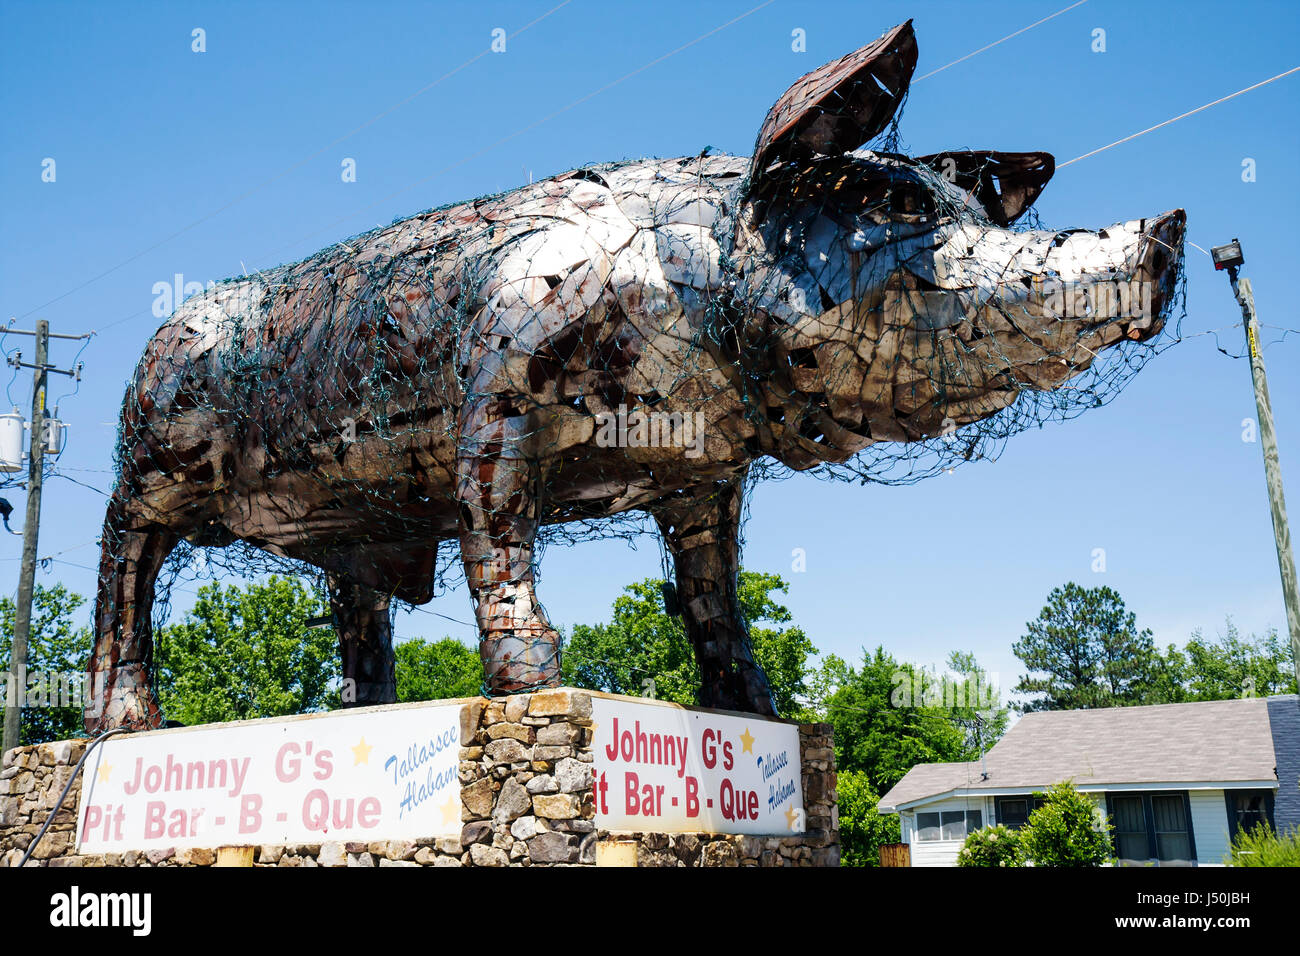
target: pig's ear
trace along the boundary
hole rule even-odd
[[[910,20],[894,28],[874,42],[804,76],[782,95],[769,111],[757,139],[750,170],[752,183],[757,183],[773,163],[807,158],[817,153],[836,156],[865,144],[885,128],[906,94],[917,59],[917,48]]]
[[[1044,152],[1011,153],[992,151],[972,151],[968,152],[946,152],[917,158],[916,162],[928,166],[961,189],[972,192],[994,222],[1004,226],[1012,223],[1032,205],[1054,173],[1054,156]]]

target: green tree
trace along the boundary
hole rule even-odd
[[[167,717],[187,725],[320,711],[340,706],[338,641],[332,628],[307,628],[306,621],[325,612],[321,601],[298,581],[271,576],[265,583],[223,587],[218,581],[201,587],[195,605],[182,622],[161,629],[155,640],[154,684]]]
[[[1260,637],[1243,637],[1229,617],[1224,633],[1215,640],[1208,639],[1197,628],[1183,649],[1171,643],[1163,653],[1157,651],[1153,663],[1146,703],[1169,703],[1229,699],[1252,695],[1261,696],[1295,693],[1296,684],[1290,643],[1272,629]]]
[[[402,702],[459,698],[476,696],[481,692],[483,676],[482,664],[478,653],[449,636],[435,642],[428,642],[422,639],[410,639],[395,646],[397,699]]]
[[[575,626],[563,650],[563,681],[571,686],[639,696],[645,696],[652,685],[656,698],[684,704],[695,704],[700,681],[693,653],[680,617],[665,613],[660,580],[648,579],[629,585],[614,603],[611,623]],[[755,658],[767,674],[779,713],[799,720],[808,715],[809,680],[813,673],[807,658],[818,653],[802,629],[792,624],[789,610],[773,598],[773,592],[786,593],[789,586],[776,574],[740,571],[739,596],[742,617],[748,629]]]
[[[34,587],[32,619],[27,651],[27,685],[21,689],[25,705],[20,718],[20,743],[27,744],[83,736],[83,716],[81,708],[93,689],[85,686],[83,679],[93,640],[88,626],[74,626],[73,616],[85,603],[85,597],[69,591],[61,584],[48,587],[38,584]],[[15,600],[0,596],[0,672],[9,673],[16,612]]]
[[[900,822],[897,814],[879,814],[878,809],[879,795],[874,792],[865,773],[851,771],[838,773],[837,784],[841,865],[853,867],[879,867],[881,845],[900,842]]]
[[[646,695],[652,686],[656,698],[683,704],[695,704],[699,677],[691,646],[685,635],[681,620],[665,613],[659,580],[648,579],[626,586],[622,595],[614,600],[611,623],[591,625],[579,624],[573,627],[562,653],[562,682],[571,686],[637,696]]]
[[[1039,695],[1024,705],[1026,711],[1104,707],[1152,702],[1159,681],[1160,655],[1154,646],[1150,630],[1137,630],[1135,615],[1127,610],[1119,594],[1108,587],[1084,588],[1072,582],[1052,590],[1037,620],[1027,623],[1027,633],[1013,645],[1013,651],[1029,671],[1013,690],[1017,693]]]
[[[1185,676],[1187,700],[1210,700],[1231,699],[1249,695],[1262,696],[1296,693],[1295,675],[1290,642],[1279,637],[1276,629],[1270,629],[1261,639],[1254,636],[1243,638],[1230,618],[1226,621],[1226,632],[1216,641],[1207,640],[1199,629],[1194,631],[1186,647],[1186,663]]]
[[[1188,663],[1186,655],[1177,645],[1170,643],[1162,654],[1157,648],[1154,656],[1147,703],[1177,703],[1192,699],[1186,686],[1188,675]]]
[[[814,686],[834,687],[825,699],[825,718],[834,728],[837,770],[864,773],[872,791],[883,795],[915,764],[970,760],[997,741],[1006,726],[1006,710],[986,707],[987,697],[964,696],[977,681],[988,682],[969,655],[953,654],[948,663],[971,667],[961,681],[948,680],[916,666],[899,662],[879,646],[874,653],[864,652],[860,668],[849,667],[832,654],[822,669],[833,674],[813,682]],[[974,733],[978,717],[980,730]]]
[[[776,573],[748,572],[741,570],[739,580],[739,597],[742,614],[749,632],[755,658],[768,676],[779,714],[787,718],[808,721],[817,719],[815,713],[809,706],[809,680],[816,668],[808,660],[820,653],[801,628],[792,624],[792,615],[788,608],[774,600],[772,592],[788,593],[789,585]],[[767,625],[785,625],[779,628]]]
[[[952,651],[947,661],[948,671],[958,677],[952,680],[945,674],[939,681],[939,698],[952,717],[966,732],[968,749],[976,756],[989,750],[1006,731],[1009,723],[1009,708],[1001,699],[1001,689],[995,685],[971,652]]]
[[[1021,832],[1020,842],[1024,858],[1039,867],[1100,867],[1112,858],[1111,836],[1112,826],[1099,812],[1090,799],[1077,791],[1071,783],[1063,782],[1052,786],[1045,794],[1035,794],[1043,803],[1030,814],[1027,827]]]

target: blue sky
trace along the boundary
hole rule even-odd
[[[6,3],[0,7],[0,184],[0,317],[28,329],[42,316],[59,332],[103,331],[84,349],[85,381],[60,409],[72,427],[60,470],[107,491],[117,404],[156,319],[154,283],[211,280],[304,257],[333,241],[431,206],[505,189],[592,161],[697,154],[704,146],[747,155],[769,104],[798,76],[913,17],[920,49],[919,77],[1055,12],[1070,2],[774,2],[617,84],[612,82],[751,10],[758,1],[622,4],[575,0],[409,101],[408,97],[488,48],[494,27],[513,33],[560,2],[532,3]],[[1189,246],[1186,339],[1152,362],[1111,405],[1012,439],[998,462],[971,464],[909,488],[857,487],[798,477],[759,488],[746,531],[745,565],[787,577],[789,608],[820,649],[850,657],[880,643],[901,658],[939,664],[953,648],[969,649],[1009,687],[1021,671],[1009,649],[1052,587],[1068,581],[1115,587],[1160,642],[1183,642],[1195,626],[1213,633],[1230,614],[1245,631],[1286,627],[1258,444],[1242,442],[1242,420],[1255,417],[1248,365],[1216,351],[1242,352],[1239,318],[1225,278]],[[913,85],[901,132],[915,155],[951,148],[1047,149],[1061,162],[1296,66],[1300,8],[1281,2],[1089,2]],[[1090,228],[1185,207],[1191,241],[1203,247],[1241,237],[1264,324],[1300,328],[1289,294],[1300,200],[1296,185],[1300,73],[1061,170],[1037,204],[1046,225]],[[625,583],[659,572],[659,545],[648,537],[634,551],[616,540],[548,550],[539,595],[558,624],[601,621]],[[103,496],[58,477],[47,483],[39,554],[56,558],[37,577],[92,595]],[[1293,514],[1300,512],[1300,335],[1265,329],[1265,353]],[[399,635],[472,639],[472,629],[421,614],[399,617]],[[0,588],[15,591],[20,538],[0,540]],[[428,606],[463,622],[473,619],[463,588]],[[29,402],[27,373],[12,383],[10,401]],[[52,358],[66,367],[77,347],[59,342]],[[206,53],[191,52],[193,28],[206,30]],[[793,549],[805,549],[808,570],[791,573]],[[341,182],[343,159],[356,160],[357,182]],[[805,30],[807,52],[792,52],[792,30]],[[1106,549],[1106,572],[1092,572],[1094,548]],[[41,181],[44,159],[55,159],[56,182]],[[1242,182],[1243,160],[1255,160],[1256,181]],[[1095,29],[1105,30],[1105,52],[1093,52]],[[21,515],[25,495],[5,491]]]

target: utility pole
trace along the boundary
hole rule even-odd
[[[1242,312],[1257,407],[1260,440],[1262,445],[1272,521],[1297,683],[1300,686],[1300,596],[1284,498],[1279,456],[1264,363],[1259,343],[1259,331],[1250,278],[1238,278],[1238,270],[1245,262],[1238,239],[1233,238],[1233,242],[1212,248],[1212,257],[1217,271],[1227,269],[1233,291]]]
[[[16,368],[28,367],[33,369],[33,390],[30,438],[28,493],[20,574],[9,668],[10,672],[5,703],[1,752],[19,745],[20,714],[26,692],[26,669],[36,568],[44,459],[47,439],[45,428],[47,373],[52,370],[80,380],[81,365],[74,370],[57,369],[48,364],[49,322],[39,319],[34,332],[6,329],[6,334],[26,334],[35,336],[35,361],[30,365],[21,361],[21,354],[11,364]],[[90,336],[55,335],[56,338],[83,339]]]
[[[45,444],[43,434],[49,332],[47,320],[39,320],[36,325],[35,366],[33,377],[33,390],[27,507],[24,528],[22,557],[15,615],[15,624],[10,657],[10,680],[4,715],[4,749],[19,746],[19,728],[21,709],[26,690],[26,667],[37,553]]]

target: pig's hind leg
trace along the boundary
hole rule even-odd
[[[740,524],[743,500],[743,476],[738,476],[663,498],[650,508],[674,561],[677,591],[687,635],[693,645],[701,677],[699,703],[703,706],[776,716],[776,708],[766,675],[754,658],[748,633],[740,612],[738,589]]]

